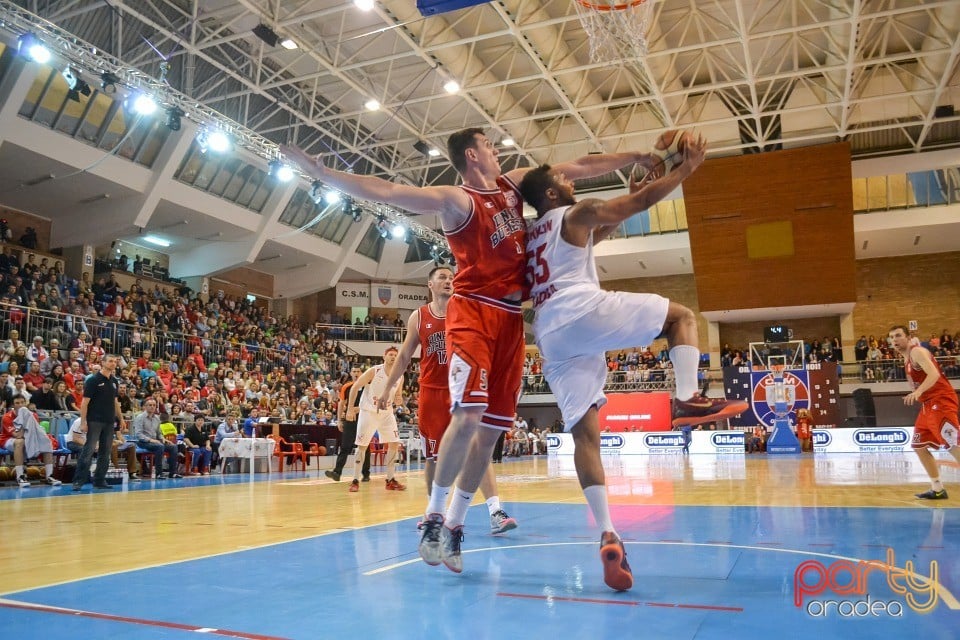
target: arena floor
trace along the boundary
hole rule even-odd
[[[0,628],[12,638],[185,638],[200,633],[239,638],[326,638],[350,636],[381,638],[503,638],[631,637],[672,638],[792,637],[955,638],[960,620],[960,469],[943,459],[943,479],[954,496],[945,502],[921,503],[911,496],[925,487],[923,471],[910,454],[834,455],[823,456],[613,456],[605,458],[615,523],[624,538],[636,581],[632,592],[616,593],[603,586],[597,532],[573,474],[572,457],[526,458],[497,465],[502,499],[521,527],[502,536],[490,536],[486,505],[476,504],[468,513],[463,575],[423,564],[417,555],[417,525],[425,500],[422,471],[401,474],[407,492],[385,492],[380,474],[355,495],[315,471],[277,475],[209,477],[133,485],[108,493],[72,493],[69,488],[0,489],[3,538]]]

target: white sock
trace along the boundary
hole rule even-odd
[[[394,479],[396,463],[397,453],[395,450],[391,456],[388,449],[388,459],[386,465],[386,478],[388,481]]]
[[[24,475],[24,469],[23,465],[17,465],[15,466],[15,470],[16,478],[18,479],[22,476]]]
[[[697,377],[700,355],[699,349],[689,345],[678,345],[669,350],[670,359],[674,366],[676,386],[676,397],[680,400],[689,400],[698,389],[698,382]]]
[[[52,463],[50,464],[45,464],[45,469],[46,477],[48,478],[52,478],[53,476],[53,465]]]
[[[467,511],[472,501],[474,492],[466,492],[458,488],[454,492],[446,513],[445,524],[448,528],[453,529],[464,524]]]
[[[445,512],[446,502],[451,491],[451,487],[441,487],[434,481],[430,495],[430,499],[425,514],[427,516],[436,513],[442,514]]]
[[[931,486],[933,490],[938,492],[944,490],[944,486],[939,477],[931,479]]]
[[[364,458],[365,450],[358,447],[355,455],[354,464],[354,469],[353,480],[359,481],[360,477],[360,472],[362,463]]]
[[[498,496],[494,496],[487,498],[486,503],[488,507],[489,514],[492,515],[501,509],[501,504]]]
[[[606,485],[593,485],[583,489],[584,494],[590,507],[598,526],[602,532],[609,531],[615,532],[609,510]]]

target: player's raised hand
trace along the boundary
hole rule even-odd
[[[695,139],[690,133],[683,147],[681,164],[685,166],[691,172],[701,165],[705,158],[705,154],[707,147],[707,143],[702,134],[698,134]]]
[[[298,165],[304,172],[313,177],[320,177],[324,175],[325,171],[324,165],[315,157],[307,153],[298,147],[289,145],[280,145],[280,152],[292,162]]]

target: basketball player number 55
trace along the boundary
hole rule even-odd
[[[550,277],[549,267],[542,255],[547,245],[544,244],[537,247],[535,251],[526,251],[525,256],[527,261],[525,271],[525,278],[529,286],[541,285],[548,281]]]

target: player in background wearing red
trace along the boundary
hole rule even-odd
[[[432,491],[438,449],[450,420],[450,400],[445,332],[446,313],[449,300],[453,293],[453,270],[446,266],[437,266],[429,273],[427,285],[431,295],[431,301],[410,314],[407,324],[407,333],[396,362],[387,382],[388,387],[398,382],[419,347],[420,355],[418,422],[425,462],[425,475],[428,494]],[[491,464],[479,486],[486,500],[491,521],[491,533],[499,534],[517,528],[516,520],[510,517],[501,506],[497,490],[495,473]],[[384,409],[384,399],[380,406]]]
[[[948,450],[955,460],[960,464],[960,449],[958,445],[958,397],[929,350],[921,346],[918,340],[910,337],[907,328],[902,325],[895,325],[888,331],[894,347],[904,358],[908,379],[915,389],[904,398],[904,403],[908,407],[920,402],[920,411],[916,419],[912,446],[931,481],[931,489],[915,495],[918,499],[943,500],[949,497],[940,479],[937,462],[931,450]]]

